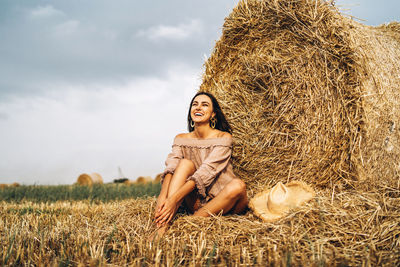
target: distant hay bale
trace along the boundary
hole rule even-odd
[[[103,180],[100,174],[96,173],[89,174],[83,173],[85,174],[82,174],[78,177],[77,182],[80,185],[86,185],[90,186],[94,184],[103,184]]]
[[[3,189],[8,187],[8,184],[0,184],[0,189]]]
[[[136,183],[135,182],[131,180],[128,179],[123,182],[123,183],[127,185],[131,185]]]
[[[85,174],[81,174],[78,178],[77,183],[80,185],[92,185],[93,183],[92,179],[89,174],[83,173]]]
[[[162,173],[159,174],[158,173],[153,181],[153,183],[160,183],[161,181],[161,179]]]
[[[145,184],[150,183],[152,182],[152,178],[149,176],[144,176],[146,177],[141,176],[136,179],[136,184]]]
[[[207,91],[216,95],[233,130],[234,142],[233,160],[236,174],[245,180],[252,194],[267,186],[271,186],[279,181],[301,180],[319,187],[335,186],[344,187],[354,187],[379,183],[398,187],[400,167],[400,28],[398,23],[392,23],[386,26],[372,27],[361,24],[341,15],[333,3],[320,0],[241,0],[224,22],[222,37],[216,44],[212,54],[205,64],[205,71],[200,91]]]
[[[101,175],[97,173],[93,173],[89,176],[91,176],[94,184],[103,184],[103,179]]]
[[[11,184],[0,184],[0,189],[2,189],[12,187],[19,187],[20,185],[19,183],[15,182]]]

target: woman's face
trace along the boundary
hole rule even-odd
[[[193,121],[198,123],[205,122],[209,122],[210,119],[214,116],[215,116],[215,112],[213,112],[213,108],[211,99],[206,95],[198,95],[194,100],[191,107],[191,117]]]

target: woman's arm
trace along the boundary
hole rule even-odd
[[[191,180],[189,180],[172,195],[167,197],[165,201],[162,206],[160,206],[161,210],[160,211],[156,213],[155,218],[156,223],[160,225],[167,223],[172,219],[176,211],[180,205],[180,204],[186,195],[187,195],[194,190],[195,186],[195,182]]]
[[[164,203],[168,196],[168,193],[169,185],[173,174],[169,173],[165,175],[164,180],[162,184],[161,190],[156,203],[155,214],[157,214],[160,210],[161,207]]]
[[[188,181],[180,188],[172,195],[173,196],[168,197],[176,203],[180,203],[184,198],[187,195],[194,190],[195,186],[195,182],[193,181]]]
[[[159,196],[169,197],[167,196],[168,192],[169,186],[172,176],[172,175],[173,174],[169,173],[165,175],[162,185],[161,190]]]

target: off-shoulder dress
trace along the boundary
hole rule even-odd
[[[186,180],[193,180],[196,185],[200,200],[202,206],[217,195],[228,183],[234,179],[237,179],[233,171],[231,160],[232,146],[232,137],[226,137],[203,139],[189,138],[175,137],[172,147],[172,152],[168,154],[168,156],[165,162],[166,167],[162,175],[162,181],[166,174],[170,173],[173,174],[181,159],[185,158],[190,160],[194,163],[196,170],[193,175],[189,176]]]

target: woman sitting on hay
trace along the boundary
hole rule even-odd
[[[231,129],[217,101],[213,95],[205,92],[198,92],[191,101],[188,114],[188,125],[189,133],[178,134],[175,138],[172,147],[172,151],[168,156],[166,162],[166,168],[162,176],[162,188],[157,200],[155,212],[155,221],[158,227],[157,234],[162,237],[182,202],[188,210],[195,216],[207,217],[213,214],[227,213],[238,214],[243,212],[246,208],[248,203],[245,183],[236,177],[233,171],[231,162],[232,142]]]

